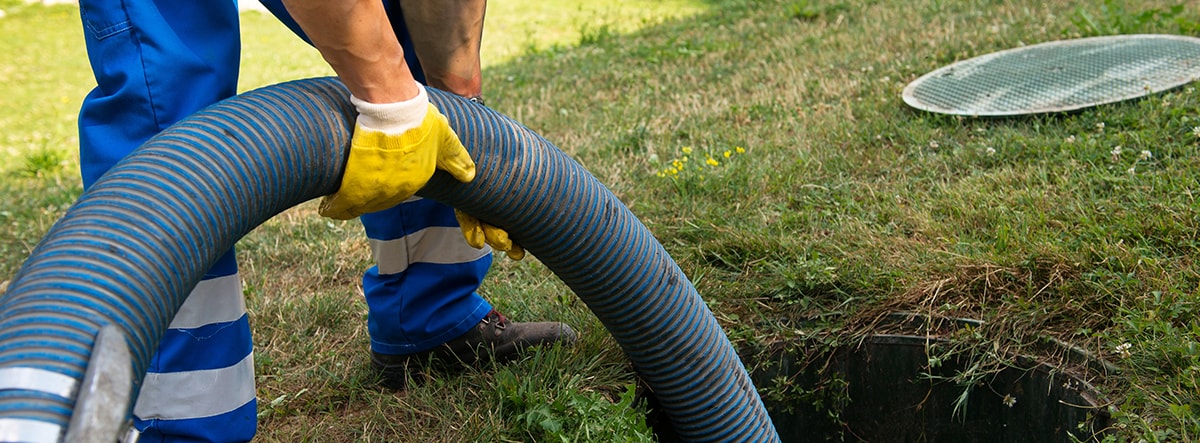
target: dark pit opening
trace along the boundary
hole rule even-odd
[[[743,354],[757,356],[743,359],[784,443],[837,441],[860,442],[1050,442],[1101,441],[1106,434],[1111,415],[1108,405],[1079,371],[1056,367],[1024,356],[986,371],[972,371],[978,360],[939,357],[929,348],[945,341],[927,334],[913,335],[887,333],[868,336],[855,346],[843,346],[823,351],[806,349],[803,345],[784,347],[779,350]],[[651,408],[647,419],[661,442],[680,442],[666,416],[658,410],[653,394],[643,390],[642,396]],[[956,374],[982,374],[955,380]]]

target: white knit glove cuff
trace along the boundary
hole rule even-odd
[[[429,100],[425,89],[420,83],[416,83],[419,91],[417,96],[401,102],[378,104],[368,102],[351,95],[351,102],[359,112],[357,123],[362,128],[390,134],[400,134],[417,127],[422,123],[427,113]]]

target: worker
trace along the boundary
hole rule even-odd
[[[438,168],[464,183],[474,179],[474,163],[443,115],[429,100],[428,85],[482,102],[479,50],[486,0],[264,0],[265,6],[319,51],[347,88],[358,114],[340,189],[320,202],[319,213],[337,219],[361,218],[376,264],[364,273],[371,361],[386,386],[400,387],[428,362],[471,363],[487,359],[506,360],[528,346],[573,342],[576,334],[562,322],[510,322],[476,291],[492,262],[492,247],[518,259],[523,251],[501,230],[444,205],[413,196]],[[235,1],[80,0],[80,8],[88,55],[97,85],[84,99],[79,116],[81,175],[87,189],[115,163],[156,134],[198,110],[235,94],[240,60],[239,12]],[[251,334],[234,250],[227,251],[205,275],[173,318],[150,365],[134,407],[134,427],[140,442],[249,441],[256,433],[256,407]]]

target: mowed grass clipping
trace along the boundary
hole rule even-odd
[[[1200,264],[1200,203],[1200,95],[1194,85],[1138,100],[1059,115],[1001,119],[954,118],[912,111],[898,97],[906,83],[945,64],[999,50],[1065,38],[1116,33],[1200,34],[1198,10],[1171,1],[730,1],[687,3],[624,2],[533,4],[492,3],[485,46],[485,89],[490,107],[516,118],[570,154],[613,190],[656,235],[695,284],[736,344],[747,349],[776,342],[833,347],[858,341],[887,312],[907,311],[986,322],[946,352],[971,360],[974,372],[960,375],[964,387],[1024,355],[1055,362],[1045,343],[1066,341],[1112,363],[1119,372],[1083,374],[1111,401],[1116,441],[1188,441],[1200,438]],[[640,441],[652,438],[629,399],[635,378],[621,351],[584,305],[533,257],[520,262],[499,259],[481,292],[514,319],[564,319],[582,332],[579,346],[539,351],[516,363],[425,379],[401,393],[376,388],[366,360],[365,308],[357,286],[370,255],[357,223],[322,220],[308,203],[270,220],[238,245],[255,335],[262,441]],[[72,114],[89,86],[75,9],[2,4],[8,13],[1,21],[3,63],[3,175],[0,281],[11,277],[39,238],[77,195]],[[243,89],[329,73],[317,56],[267,16],[246,13]]]

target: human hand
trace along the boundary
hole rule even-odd
[[[483,222],[477,218],[456,209],[455,214],[467,243],[476,248],[483,248],[484,244],[490,245],[493,249],[504,251],[509,258],[515,260],[521,260],[525,255],[525,250],[520,246],[513,243],[505,230]]]
[[[416,97],[402,102],[386,104],[369,103],[352,96],[351,100],[359,111],[346,166],[339,189],[333,194],[323,197],[318,212],[323,216],[343,220],[355,218],[365,213],[387,209],[411,197],[426,184],[436,169],[443,169],[461,182],[470,182],[475,177],[475,164],[457,136],[449,126],[447,118],[430,102],[423,86],[418,85],[419,92]]]

